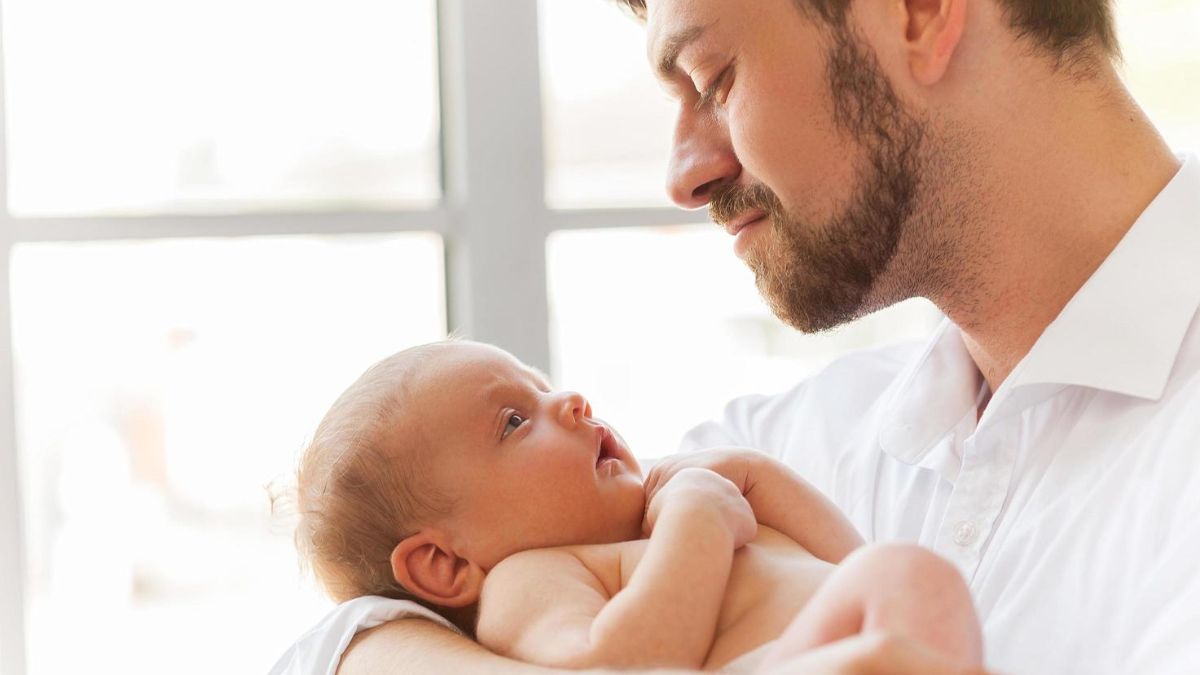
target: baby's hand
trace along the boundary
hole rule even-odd
[[[755,473],[766,469],[772,458],[764,453],[746,448],[720,448],[668,456],[657,463],[649,472],[645,481],[645,487],[648,501],[662,485],[667,483],[678,473],[687,468],[703,468],[717,473],[735,484],[743,495],[748,494],[753,485]]]
[[[689,467],[674,472],[670,479],[659,482],[653,491],[647,490],[647,508],[643,525],[644,534],[651,534],[661,515],[669,510],[679,509],[697,514],[703,518],[714,518],[723,524],[733,536],[735,549],[753,540],[757,532],[757,522],[753,511],[738,486],[715,472],[703,468]]]

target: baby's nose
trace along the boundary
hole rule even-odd
[[[563,392],[560,410],[560,418],[563,424],[569,426],[577,425],[581,420],[591,418],[592,412],[589,402],[580,394],[576,392]]]

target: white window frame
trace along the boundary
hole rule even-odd
[[[438,0],[442,134],[443,198],[435,208],[397,211],[271,212],[224,215],[173,215],[70,217],[15,217],[0,207],[0,376],[0,675],[26,675],[25,557],[15,429],[10,287],[10,261],[13,245],[30,242],[132,240],[434,231],[445,239],[448,330],[505,347],[524,360],[549,372],[551,362],[545,250],[546,238],[552,231],[709,222],[705,213],[670,208],[553,210],[546,207],[537,0]],[[0,133],[0,205],[8,205],[6,137]],[[6,128],[2,25],[0,17],[0,130]],[[72,636],[62,636],[67,649]]]

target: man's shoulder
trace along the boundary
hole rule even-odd
[[[878,346],[853,351],[840,356],[800,385],[813,389],[825,390],[850,387],[861,390],[865,387],[868,391],[883,390],[890,386],[928,348],[929,340],[924,338],[898,341]]]
[[[863,413],[881,402],[901,378],[904,372],[926,350],[927,342],[923,340],[907,340],[850,352],[842,355],[785,391],[774,394],[742,397],[733,401],[729,405],[756,409],[758,415],[770,416],[785,410],[796,412],[809,410],[839,417]]]
[[[928,340],[906,340],[844,354],[788,389],[774,394],[756,394],[737,397],[726,405],[721,418],[698,426],[685,437],[681,449],[688,450],[723,445],[735,445],[759,448],[778,455],[777,447],[801,428],[807,433],[824,433],[860,429],[872,411],[882,405],[910,365],[916,361],[928,346]]]

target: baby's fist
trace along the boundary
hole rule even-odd
[[[733,537],[735,549],[753,540],[757,532],[757,524],[753,510],[737,485],[709,469],[689,467],[680,470],[654,492],[647,507],[643,529],[647,535],[651,534],[661,515],[669,510],[685,511],[690,517],[718,519]]]

